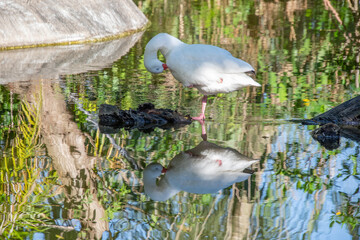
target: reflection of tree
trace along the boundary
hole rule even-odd
[[[297,234],[299,229],[309,238],[328,232],[335,232],[339,230],[339,225],[333,228],[327,228],[331,222],[345,224],[349,229],[348,233],[358,239],[358,233],[352,229],[359,226],[359,213],[357,209],[359,195],[357,186],[359,182],[357,158],[352,156],[353,166],[347,167],[351,161],[342,155],[352,147],[346,147],[336,151],[328,151],[320,147],[314,147],[309,135],[304,137],[301,133],[296,133],[300,135],[292,136],[292,132],[283,130],[277,138],[286,136],[287,140],[284,146],[274,147],[264,162],[267,170],[262,175],[263,179],[258,186],[261,193],[261,200],[256,199],[252,219],[251,233],[257,232],[259,237],[270,238]],[[347,198],[342,198],[338,189],[347,191]],[[352,193],[354,197],[351,202],[349,197]],[[349,183],[345,180],[349,178],[353,178]],[[349,189],[348,184],[355,185]],[[283,142],[280,138],[275,142]],[[358,146],[354,151],[358,152]],[[347,171],[348,167],[352,171]],[[346,229],[343,233],[347,233]]]
[[[77,124],[73,122],[73,116],[67,110],[65,98],[61,93],[59,84],[51,80],[27,81],[31,79],[41,78],[35,76],[47,76],[52,79],[57,77],[64,72],[76,73],[88,69],[97,69],[107,66],[127,52],[140,37],[141,32],[127,37],[109,42],[63,47],[32,49],[26,49],[19,51],[9,51],[1,54],[5,59],[0,79],[5,82],[20,81],[16,83],[8,84],[11,90],[9,98],[6,89],[1,88],[0,100],[5,102],[0,111],[5,112],[3,124],[11,125],[12,120],[16,122],[19,116],[13,113],[17,111],[19,105],[16,98],[14,99],[12,93],[18,94],[20,99],[24,99],[24,103],[21,109],[26,115],[20,119],[21,125],[26,127],[15,133],[10,131],[5,150],[9,149],[15,138],[20,140],[16,143],[20,146],[13,151],[18,155],[16,159],[6,159],[2,163],[7,167],[12,160],[14,166],[23,166],[21,162],[23,158],[34,161],[40,157],[48,160],[51,156],[51,165],[44,169],[40,166],[28,168],[25,166],[27,175],[17,181],[27,186],[31,181],[26,177],[30,175],[32,184],[37,174],[42,182],[29,196],[36,198],[36,201],[46,202],[44,209],[40,208],[28,212],[31,218],[36,218],[40,221],[35,227],[39,225],[63,230],[63,236],[74,235],[79,228],[86,231],[86,238],[99,239],[104,231],[109,229],[106,219],[107,213],[105,209],[107,195],[113,196],[119,206],[123,206],[124,193],[129,190],[124,186],[118,196],[93,169],[99,159],[98,155],[104,144],[98,134],[93,138],[79,130]],[[29,156],[19,151],[41,140],[42,151]],[[36,137],[31,137],[27,130],[34,126],[38,129]],[[56,183],[60,181],[62,186],[55,189],[48,190],[49,183]],[[30,231],[34,226],[29,221],[22,225]],[[53,233],[57,230],[50,229],[48,233]],[[5,131],[3,128],[0,132],[2,137]],[[13,68],[12,63],[16,63],[17,68]],[[4,213],[10,212],[9,209],[4,209]],[[79,219],[81,226],[76,225]],[[23,205],[31,207],[31,203]],[[19,196],[24,197],[23,191]],[[115,154],[121,153],[120,149]],[[35,113],[36,118],[31,117]],[[49,205],[53,206],[50,211]],[[102,189],[97,188],[102,185]]]
[[[107,230],[107,223],[105,220],[105,210],[98,200],[96,182],[92,169],[95,163],[96,158],[88,156],[85,146],[86,136],[80,131],[75,123],[71,121],[72,117],[67,111],[64,97],[58,92],[56,84],[53,84],[49,81],[42,81],[38,83],[31,84],[24,89],[21,85],[13,84],[11,88],[15,92],[28,101],[34,109],[38,109],[41,120],[41,127],[40,132],[43,142],[46,146],[48,154],[52,159],[53,166],[57,173],[59,179],[64,187],[65,201],[66,211],[62,212],[65,219],[80,219],[83,228],[88,230],[87,233],[90,238],[95,238],[99,239],[104,231]],[[34,99],[34,93],[43,96],[42,101],[38,102]],[[81,209],[81,214],[77,215],[73,209]]]
[[[357,230],[360,226],[360,190],[360,185],[357,184],[360,180],[358,169],[357,157],[353,155],[349,157],[352,163],[353,161],[353,167],[349,164],[344,165],[344,171],[336,177],[338,177],[343,181],[348,183],[355,183],[353,187],[344,191],[337,192],[338,198],[340,199],[340,203],[338,207],[332,213],[330,227],[334,226],[334,223],[338,223],[342,225],[346,225],[350,231],[355,235],[358,234]],[[348,179],[351,182],[347,182]]]
[[[359,228],[360,224],[360,207],[359,203],[355,203],[351,201],[351,196],[348,195],[344,193],[340,193],[340,195],[343,199],[344,204],[343,205],[339,210],[333,212],[333,216],[332,214],[331,219],[330,227],[331,227],[336,223],[347,226],[352,233],[353,231],[355,236],[357,233],[357,229],[355,228]],[[360,187],[358,187],[356,192],[354,194],[358,193]]]
[[[14,127],[10,127],[8,134],[4,134],[5,138],[5,145],[9,144],[11,146],[3,152],[1,166],[0,165],[1,185],[0,190],[2,202],[0,206],[0,215],[2,220],[0,227],[0,235],[10,239],[15,238],[24,238],[23,229],[38,231],[43,231],[52,224],[49,220],[50,211],[49,207],[43,205],[44,198],[50,197],[55,194],[56,187],[53,186],[56,180],[50,168],[43,169],[38,166],[47,165],[47,160],[41,157],[44,152],[44,147],[40,137],[41,115],[40,117],[41,105],[36,109],[26,101],[22,101],[20,114],[18,115],[19,119]],[[11,130],[15,130],[15,134],[14,138],[11,137]],[[41,103],[41,96],[36,101]],[[44,173],[49,170],[49,174]]]

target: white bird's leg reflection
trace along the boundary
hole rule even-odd
[[[201,136],[203,140],[203,141],[207,141],[207,134],[206,130],[205,121],[203,120],[199,120],[199,122],[201,125],[202,132]]]

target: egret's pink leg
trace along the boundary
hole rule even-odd
[[[207,100],[207,96],[205,94],[204,97],[202,99],[202,110],[201,114],[197,117],[193,117],[192,120],[198,120],[196,121],[203,120],[205,119],[205,112]]]

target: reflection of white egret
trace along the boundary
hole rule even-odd
[[[202,112],[198,117],[192,118],[195,120],[201,120],[205,119],[205,111],[207,99],[207,95],[213,95],[219,93],[226,93],[238,90],[241,88],[249,86],[262,86],[252,79],[249,75],[253,75],[255,72],[254,68],[246,62],[232,56],[230,52],[215,46],[200,44],[186,44],[171,35],[164,33],[160,33],[150,40],[145,48],[144,63],[147,70],[153,73],[160,73],[169,68],[173,76],[186,87],[196,87],[204,96],[202,100]],[[166,64],[161,62],[157,57],[157,53],[160,49],[166,60]]]
[[[236,182],[240,182],[246,180],[251,174],[251,170],[245,169],[258,161],[245,156],[234,149],[221,147],[215,144],[204,141],[192,149],[179,154],[172,159],[167,169],[160,164],[156,163],[149,164],[144,170],[143,177],[145,193],[152,199],[158,201],[165,201],[180,191],[184,191],[192,193],[204,194],[209,193],[215,193],[220,190],[229,186]],[[158,181],[157,180],[162,173],[166,173]]]

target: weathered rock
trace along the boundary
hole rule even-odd
[[[137,110],[121,110],[117,107],[112,105],[104,104],[100,105],[99,114],[99,120],[100,130],[104,133],[111,133],[115,132],[120,128],[124,128],[128,129],[137,128],[145,132],[149,132],[154,130],[154,128],[158,127],[164,129],[173,127],[177,128],[191,123],[191,118],[188,116],[183,116],[176,111],[168,109],[156,109],[153,104],[149,103],[145,103],[141,105],[140,104]]]
[[[63,44],[85,42],[114,37],[114,36],[141,29],[145,27],[148,21],[144,15],[131,0],[2,0],[0,3],[0,48],[6,48],[26,46],[34,46],[50,44]]]

